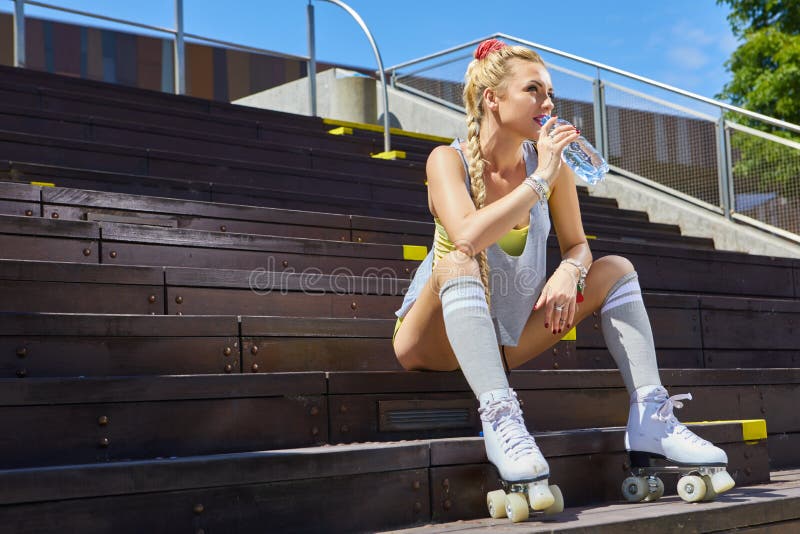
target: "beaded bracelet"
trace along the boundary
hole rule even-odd
[[[531,174],[524,179],[523,183],[531,188],[540,198],[540,200],[549,200],[551,193],[550,187],[545,180],[535,174]]]
[[[572,258],[566,258],[562,260],[561,264],[566,263],[574,266],[579,269],[580,275],[577,284],[578,289],[579,293],[582,293],[585,287],[585,279],[588,274],[588,270],[584,267],[582,263]]]

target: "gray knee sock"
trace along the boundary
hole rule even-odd
[[[446,281],[440,291],[446,333],[464,376],[477,397],[487,391],[509,387],[502,362],[496,334],[484,293],[484,287],[479,279],[469,276],[463,276]]]
[[[629,394],[644,386],[661,385],[650,322],[642,300],[637,272],[632,272],[625,275],[613,285],[603,304],[600,315],[603,335],[608,348],[621,372],[625,384]]]

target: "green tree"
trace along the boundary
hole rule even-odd
[[[800,124],[800,0],[717,0],[718,5],[728,5],[731,9],[728,19],[734,34],[742,41],[725,65],[733,77],[716,97],[743,108],[794,124]],[[800,151],[775,142],[739,132],[732,132],[731,140],[734,163],[734,183],[737,192],[775,192],[785,198],[799,197],[800,193]],[[740,114],[730,113],[729,119],[778,136],[796,141],[800,140],[800,134],[772,127],[760,121],[750,120]]]
[[[744,41],[725,64],[733,76],[717,97],[740,107],[795,124],[800,123],[800,89],[797,84],[800,79],[800,0],[717,0],[717,4],[728,4],[732,10],[728,18],[735,35]],[[755,127],[763,129],[760,125],[750,124]]]
[[[780,32],[796,35],[800,30],[800,2],[796,0],[717,0],[717,5],[728,4],[733,11],[727,17],[734,33],[738,37],[745,37],[746,32],[772,28]]]

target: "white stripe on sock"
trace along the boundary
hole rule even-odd
[[[616,297],[635,290],[640,291],[641,290],[637,279],[632,279],[616,289],[612,294],[608,295],[607,301]]]
[[[454,301],[448,302],[445,312],[449,314],[457,310],[467,309],[484,310],[488,310],[488,305],[484,297],[480,299],[460,299],[456,302]]]
[[[620,297],[608,302],[603,306],[601,310],[601,314],[609,311],[610,310],[630,302],[641,301],[643,302],[640,293],[634,293],[627,296]]]

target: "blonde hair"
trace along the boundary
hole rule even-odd
[[[533,50],[520,46],[504,46],[487,54],[481,59],[473,59],[466,70],[463,99],[466,110],[466,119],[468,131],[467,144],[467,158],[469,166],[470,186],[471,197],[477,210],[485,206],[486,191],[484,177],[485,161],[481,152],[479,139],[481,122],[484,116],[483,103],[483,94],[486,89],[491,89],[497,92],[504,90],[512,69],[510,60],[519,59],[544,64],[540,56]],[[477,256],[482,282],[484,286],[487,303],[492,304],[489,286],[489,270],[487,254],[484,249]]]

